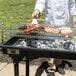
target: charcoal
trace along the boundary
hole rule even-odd
[[[46,41],[45,39],[44,44],[49,44],[49,41]]]
[[[26,45],[28,44],[24,41],[20,42],[20,45],[24,47],[28,46]]]
[[[63,46],[65,49],[69,49],[69,47],[71,43],[72,42],[65,42],[63,45]]]
[[[12,46],[23,47],[27,47],[27,41],[26,43],[25,39],[20,39]]]
[[[29,47],[30,46],[30,47],[34,48],[47,49],[61,50],[63,50],[61,51],[65,50],[68,51],[66,50],[72,51],[76,51],[76,40],[72,39],[71,40],[57,39],[27,39],[29,40],[24,39],[20,39],[12,46],[25,47]],[[28,46],[29,43],[30,45]]]
[[[74,50],[74,46],[76,45],[72,44],[69,46],[69,49],[73,51]]]
[[[55,45],[53,45],[53,48],[57,48],[57,46]]]
[[[76,51],[76,43],[72,43],[69,48],[71,51]]]

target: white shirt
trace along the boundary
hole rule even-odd
[[[74,15],[72,16],[76,15],[76,9],[74,0],[37,0],[36,2],[35,9],[38,9],[40,12],[41,14],[44,9],[45,9],[46,12],[45,17],[45,22],[46,24],[57,25],[65,25],[69,22],[70,16],[70,15]]]

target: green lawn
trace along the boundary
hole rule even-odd
[[[31,14],[32,14],[35,2],[35,0],[0,0],[0,23],[13,23],[26,22],[30,22],[30,19],[32,19]]]
[[[0,0],[0,41],[1,39],[1,34],[2,28],[3,30],[7,28],[12,24],[14,24],[22,22],[24,23],[25,22],[31,22],[32,18],[31,15],[33,11],[35,2],[35,0]],[[4,24],[1,26],[1,25],[3,22]]]
[[[11,23],[11,24],[23,22],[29,22],[30,23],[32,19],[31,15],[34,9],[35,1],[37,0],[0,0],[0,24],[3,23]],[[42,21],[42,17],[38,19],[40,23]],[[76,0],[75,0],[75,1],[76,1]]]

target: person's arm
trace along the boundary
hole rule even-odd
[[[73,16],[73,23],[76,27],[76,16]]]
[[[71,15],[73,16],[73,24],[75,24],[76,26],[76,7],[75,0],[68,0],[71,2],[69,2],[70,14]]]
[[[37,0],[36,3],[34,11],[32,14],[32,17],[36,16],[37,18],[39,14],[43,14],[42,13],[45,8],[45,6],[46,0]]]

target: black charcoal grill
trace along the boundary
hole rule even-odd
[[[18,71],[19,73],[18,68],[18,63],[25,55],[27,59],[26,62],[26,68],[27,68],[26,72],[26,76],[29,76],[29,62],[30,56],[33,57],[50,57],[55,58],[70,59],[76,59],[76,39],[73,39],[73,35],[74,37],[75,36],[75,32],[74,35],[72,34],[68,36],[70,37],[65,37],[67,36],[62,34],[48,33],[43,31],[45,30],[41,30],[41,32],[39,29],[32,31],[28,33],[24,33],[24,32],[18,29],[18,26],[20,25],[14,25],[9,28],[11,29],[4,30],[3,33],[3,38],[6,37],[7,37],[3,43],[1,45],[0,43],[0,47],[1,47],[3,52],[10,55],[13,59],[16,64],[14,64],[15,72],[15,76],[19,76]],[[8,40],[6,39],[9,38]]]

